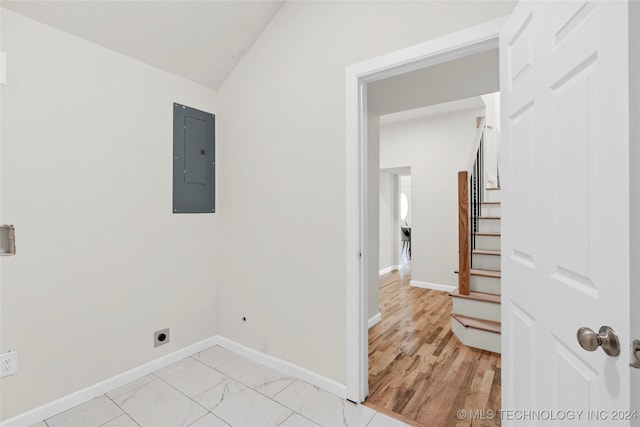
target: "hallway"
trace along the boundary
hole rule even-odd
[[[447,293],[408,286],[411,273],[400,270],[380,276],[380,306],[382,321],[369,330],[369,381],[370,393],[364,405],[389,414],[399,414],[404,421],[421,426],[499,426],[501,358],[499,354],[475,349],[463,346],[451,332],[450,323],[451,299]],[[467,418],[463,420],[457,413],[463,409]],[[470,420],[471,411],[481,419]]]

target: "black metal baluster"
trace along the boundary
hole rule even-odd
[[[470,178],[469,186],[471,191],[470,200],[470,209],[471,220],[470,233],[470,247],[472,252],[476,247],[476,234],[479,230],[479,219],[481,215],[481,210],[483,198],[483,185],[484,181],[483,176],[483,136],[481,136],[478,150],[472,170],[472,174]],[[470,260],[472,268],[473,266],[473,258],[471,255]]]

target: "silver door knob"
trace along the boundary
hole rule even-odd
[[[603,351],[608,355],[614,357],[618,356],[620,353],[620,343],[617,335],[611,327],[607,326],[602,326],[597,335],[592,329],[584,327],[580,328],[577,332],[577,338],[579,343],[582,348],[588,351],[595,351],[598,347],[602,347]]]

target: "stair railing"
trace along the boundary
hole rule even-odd
[[[471,254],[475,246],[475,235],[478,230],[484,188],[483,157],[482,143],[486,122],[485,117],[480,117],[477,123],[477,130],[467,169],[458,173],[458,205],[459,227],[459,286],[458,292],[462,295],[470,295],[470,271],[472,267],[472,259]]]

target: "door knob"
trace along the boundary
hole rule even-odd
[[[618,356],[620,353],[620,343],[617,335],[611,327],[607,326],[602,326],[599,331],[599,333],[594,332],[592,329],[584,327],[580,328],[577,332],[577,338],[579,343],[582,348],[588,351],[595,351],[600,346],[607,355],[614,357]]]
[[[636,369],[640,369],[640,340],[634,340],[633,343],[633,352],[632,363],[630,363],[630,366],[636,368]]]

